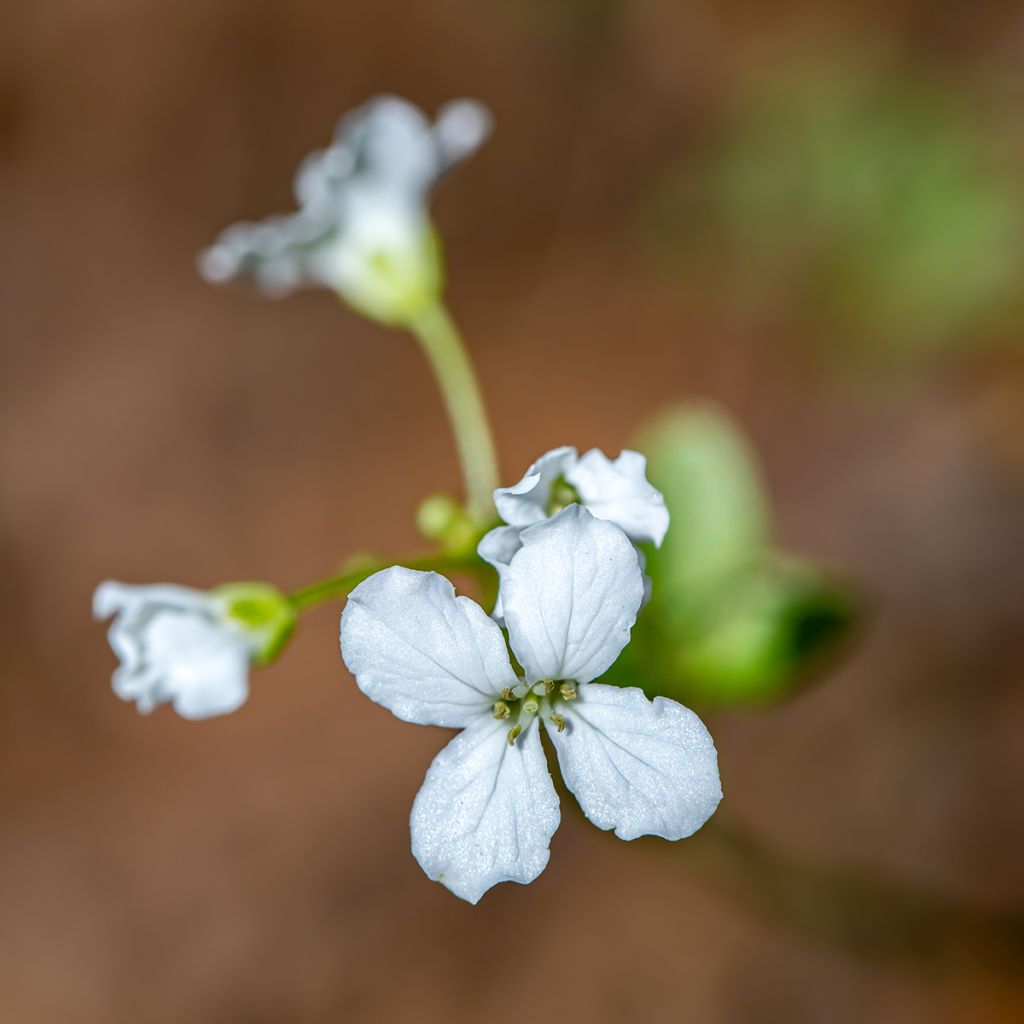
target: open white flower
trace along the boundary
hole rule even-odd
[[[669,527],[669,513],[662,495],[646,478],[646,457],[637,451],[625,450],[613,461],[598,449],[591,449],[580,457],[574,447],[564,446],[545,453],[532,464],[518,483],[494,491],[494,502],[499,515],[508,525],[495,528],[483,537],[478,547],[478,555],[496,569],[503,585],[510,560],[520,548],[520,533],[524,528],[547,519],[572,502],[579,502],[597,518],[614,523],[636,544],[647,542],[660,546]],[[504,586],[501,586],[493,616],[501,622]],[[645,591],[648,599],[650,581],[645,578]],[[643,555],[638,549],[637,554],[643,569]]]
[[[210,592],[165,584],[135,586],[107,580],[96,589],[92,606],[97,620],[115,616],[109,631],[110,646],[122,662],[112,677],[113,690],[122,699],[135,702],[139,711],[147,714],[163,703],[171,703],[181,717],[199,719],[234,712],[247,699],[250,664],[267,662],[286,640],[294,622],[294,612],[283,595],[264,584],[232,584]]]
[[[299,212],[232,226],[199,258],[200,273],[214,283],[245,279],[270,295],[284,295],[303,285],[332,288],[364,314],[388,322],[401,322],[438,294],[441,278],[439,255],[427,212],[429,192],[445,171],[475,151],[490,133],[491,119],[485,106],[465,99],[444,105],[433,124],[414,105],[395,97],[381,95],[344,117],[339,124],[331,147],[310,154],[300,166],[293,185]]]
[[[341,652],[361,691],[405,721],[463,729],[432,763],[411,812],[412,852],[427,875],[474,904],[498,881],[530,882],[542,872],[561,815],[539,737],[542,726],[553,740],[565,782],[592,823],[627,840],[650,834],[674,840],[690,835],[713,813],[721,797],[715,747],[705,727],[693,712],[666,698],[648,699],[641,690],[594,683],[625,647],[642,598],[641,574],[632,545],[620,529],[573,504],[552,519],[525,529],[506,573],[505,614],[510,645],[526,676],[521,681],[511,666],[502,631],[473,600],[456,596],[451,583],[439,575],[395,567],[377,573],[353,590],[341,620]]]

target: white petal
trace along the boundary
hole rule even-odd
[[[181,717],[199,719],[232,712],[242,705],[248,696],[248,679],[250,652],[246,637],[240,632],[187,612],[164,610],[155,616],[146,630],[146,660],[153,677],[148,700],[170,701]],[[114,684],[120,696],[128,696],[131,681],[126,677]],[[140,694],[143,710],[147,702],[147,694]]]
[[[170,584],[134,585],[108,580],[100,584],[95,591],[93,601],[93,612],[96,619],[105,619],[118,612],[136,609],[145,604],[161,605],[185,609],[207,609],[213,605],[213,601],[207,592]]]
[[[343,659],[364,693],[405,721],[451,727],[465,726],[490,710],[503,688],[518,684],[499,628],[476,603],[465,597],[456,597],[452,583],[438,575],[395,566],[374,574],[352,591],[341,619],[341,644]]]
[[[591,449],[566,471],[566,479],[577,491],[582,501],[595,516],[616,523],[634,542],[651,542],[660,547],[669,526],[669,513],[662,494],[646,480],[646,458],[638,452],[625,449],[613,463],[598,449]]]
[[[357,169],[352,177],[363,179],[390,190],[399,196],[423,197],[442,170],[440,157],[432,133],[432,126],[418,107],[396,96],[380,95],[345,116],[336,130],[335,143],[354,153]]]
[[[115,616],[108,633],[110,646],[130,674],[142,661],[147,626],[156,613],[164,609],[193,612],[210,617],[217,617],[216,603],[207,592],[169,584],[139,585],[124,584],[116,581],[106,581],[97,587],[93,600],[93,613],[95,618],[102,619]]]
[[[477,552],[479,557],[496,569],[499,577],[499,592],[491,615],[496,622],[503,623],[503,611],[500,587],[504,582],[509,562],[513,556],[521,548],[520,535],[520,527],[502,526],[491,530],[479,542]]]
[[[722,797],[715,746],[705,726],[695,714],[678,703],[660,696],[650,702],[641,689],[594,684],[579,687],[577,700],[559,707],[567,722],[564,733],[548,727],[548,733],[556,748],[564,781],[576,797],[589,820],[602,829],[614,829],[617,836],[628,841],[647,834],[675,840],[691,835],[712,815]]]
[[[482,145],[493,129],[493,118],[487,107],[476,101],[465,99],[447,102],[439,111],[434,127],[434,136],[439,147],[446,167],[466,158]]]
[[[605,672],[626,645],[643,597],[642,575],[634,547],[618,527],[595,518],[581,506],[573,504],[549,520],[521,532],[522,549],[511,559],[502,589],[503,609],[512,649],[530,680],[561,679],[588,682]]]
[[[433,761],[413,806],[410,823],[413,854],[427,875],[474,905],[491,886],[504,881],[529,883],[543,871],[549,857],[548,846],[560,820],[558,801],[547,767],[535,719],[510,747],[507,741],[509,722],[484,719],[457,735]]]
[[[524,527],[547,519],[552,486],[561,475],[567,477],[570,467],[575,463],[577,456],[575,448],[565,446],[549,451],[534,462],[519,482],[509,487],[496,489],[493,496],[498,515],[509,525]]]

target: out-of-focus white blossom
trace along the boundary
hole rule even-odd
[[[550,519],[524,529],[505,578],[505,614],[509,643],[526,677],[520,680],[511,664],[500,627],[471,599],[456,596],[452,585],[440,575],[395,567],[377,573],[353,590],[341,620],[341,652],[362,691],[404,721],[462,729],[430,766],[411,813],[412,852],[427,875],[472,904],[499,881],[530,882],[542,872],[561,815],[539,736],[543,726],[555,747],[564,779],[590,821],[626,840],[652,834],[676,841],[698,830],[722,799],[714,743],[698,717],[678,703],[660,697],[651,702],[639,688],[620,688],[593,682],[613,663],[628,642],[644,589],[635,550],[622,530],[575,503]]]
[[[112,677],[113,690],[122,699],[135,702],[139,711],[147,714],[163,703],[170,703],[183,718],[198,719],[229,713],[241,706],[248,696],[248,677],[251,664],[269,661],[288,637],[294,622],[294,612],[284,595],[263,584],[231,584],[211,592],[164,584],[139,586],[107,581],[96,589],[93,606],[97,619],[114,618],[109,631],[110,645],[121,662]]]
[[[342,118],[330,147],[310,154],[300,166],[293,183],[298,212],[231,226],[199,259],[200,272],[210,282],[247,281],[275,297],[305,286],[329,287],[365,315],[389,323],[403,323],[438,296],[443,278],[438,242],[430,224],[428,206],[430,191],[445,171],[474,152],[491,132],[491,115],[481,103],[462,99],[443,106],[432,124],[416,106],[396,97],[380,96]]]

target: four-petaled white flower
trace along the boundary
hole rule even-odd
[[[511,560],[520,547],[520,535],[524,528],[545,520],[572,502],[579,502],[597,518],[614,523],[636,544],[648,542],[660,547],[669,526],[669,513],[662,494],[646,480],[646,458],[639,452],[625,449],[613,462],[598,449],[591,449],[580,457],[574,447],[564,446],[545,453],[532,464],[518,483],[494,491],[494,502],[499,515],[507,525],[496,527],[483,537],[477,549],[480,557],[494,567],[503,583]],[[503,586],[492,614],[498,621],[502,620]],[[649,597],[649,580],[645,579],[645,599]],[[643,554],[638,550],[637,555],[643,568]]]
[[[97,588],[92,606],[97,620],[115,616],[109,631],[109,643],[121,662],[111,678],[114,691],[122,699],[135,702],[139,711],[147,714],[163,703],[170,703],[183,718],[198,719],[235,712],[247,699],[250,664],[267,662],[285,641],[294,623],[294,612],[284,595],[264,584],[230,584],[211,592],[164,584],[136,586],[107,580]]]
[[[542,723],[556,750],[563,778],[591,822],[627,840],[650,834],[676,840],[696,832],[722,799],[714,743],[697,715],[662,696],[650,701],[641,690],[594,683],[624,649],[641,603],[643,586],[634,548],[622,530],[574,503],[548,521],[523,529],[520,545],[504,572],[504,602],[509,644],[526,677],[521,680],[512,668],[501,629],[474,601],[455,595],[453,586],[440,575],[395,567],[377,573],[353,590],[341,620],[341,652],[361,691],[405,721],[463,729],[432,763],[411,813],[412,852],[426,874],[473,904],[500,881],[531,882],[545,868],[560,812],[539,736]]]
[[[427,211],[430,190],[445,171],[475,151],[491,132],[489,111],[476,101],[460,100],[444,105],[433,124],[414,105],[395,97],[381,95],[340,121],[331,147],[309,154],[298,170],[293,187],[299,212],[232,226],[199,258],[200,273],[214,283],[245,279],[271,295],[282,295],[302,286],[323,286],[333,289],[364,314],[386,322],[401,322],[437,296],[441,282],[440,259]]]

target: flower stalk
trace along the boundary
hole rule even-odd
[[[477,378],[459,333],[443,305],[438,302],[426,306],[410,320],[409,327],[419,342],[437,381],[454,436],[466,493],[467,510],[475,523],[482,527],[490,525],[495,517],[492,495],[499,483],[497,456],[484,402]]]
[[[434,554],[400,561],[369,559],[358,566],[343,573],[317,580],[291,593],[288,598],[296,611],[300,613],[325,602],[346,596],[359,584],[382,569],[395,564],[422,571],[431,571],[443,574],[471,571],[481,573],[484,568],[480,560],[471,553],[462,555]]]

